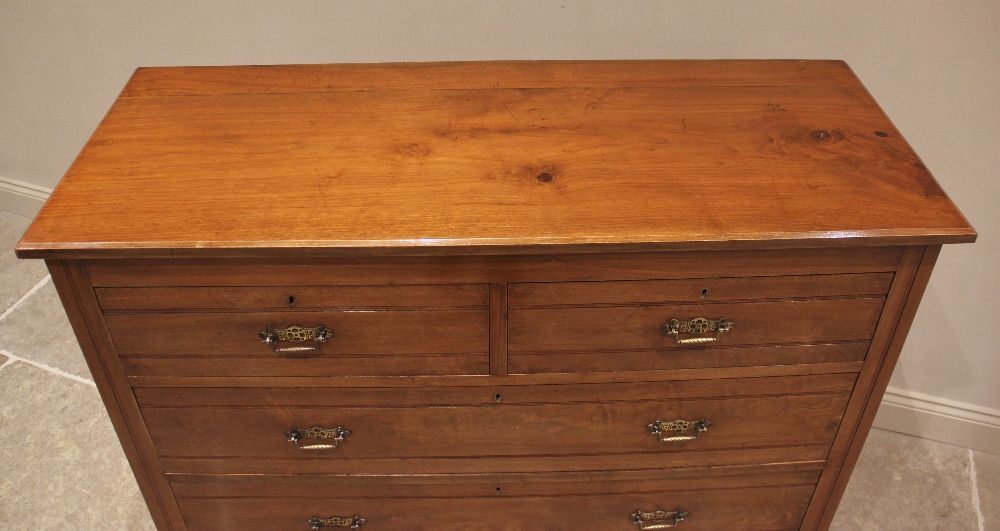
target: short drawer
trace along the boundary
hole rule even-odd
[[[463,284],[459,285],[373,285],[351,286],[253,286],[233,287],[229,286],[151,287],[97,287],[94,291],[104,312],[129,311],[164,311],[209,310],[224,311],[243,310],[273,311],[292,310],[306,311],[355,310],[482,309],[488,308],[488,286],[481,284]]]
[[[513,374],[556,372],[599,372],[824,363],[859,363],[864,359],[892,279],[889,273],[844,274],[634,281],[538,283],[513,284],[509,287],[508,370]],[[671,323],[689,323],[697,319],[711,327],[727,321],[729,328],[723,334],[714,329],[704,333],[672,332]]]
[[[129,376],[348,376],[486,374],[488,370],[488,287],[483,285],[434,286],[189,287],[105,288],[96,289],[115,347]],[[291,341],[287,333],[297,327],[300,341]]]
[[[640,349],[628,351],[563,351],[517,352],[508,355],[508,374],[563,373],[591,373],[608,372],[769,366],[786,366],[812,364],[827,364],[840,370],[859,370],[869,348],[868,341],[852,341],[843,343],[720,348],[698,347],[663,349]]]
[[[436,482],[423,484],[376,483],[353,479],[333,480],[317,483],[265,480],[249,483],[176,483],[172,485],[189,530],[309,530],[314,523],[353,520],[364,530],[436,529],[449,530],[500,530],[573,529],[602,531],[615,530],[630,531],[640,529],[634,522],[636,513],[673,512],[656,518],[648,514],[644,525],[675,524],[674,515],[683,517],[681,529],[749,531],[798,529],[818,476],[816,471],[777,473],[757,471],[753,474],[717,477],[657,478],[639,474],[618,474],[616,479],[579,478],[575,481],[545,481],[531,475],[482,478],[478,481],[441,478]]]
[[[698,303],[835,298],[883,297],[887,294],[893,278],[893,273],[850,273],[844,274],[723,277],[663,280],[516,283],[509,286],[509,308],[538,308],[604,305],[637,305],[683,303]]]
[[[513,310],[509,311],[508,348],[511,353],[549,351],[580,351],[595,350],[612,351],[680,349],[710,346],[730,347],[870,341],[885,299],[867,299],[850,299],[650,306],[558,308],[547,309]],[[718,335],[718,341],[693,345],[680,344],[664,328],[671,320],[688,321],[699,317],[715,320],[726,318],[731,324],[729,331]],[[682,339],[695,336],[682,335]]]
[[[636,453],[664,454],[693,451],[708,458],[709,451],[741,451],[746,449],[785,446],[830,447],[855,379],[851,374],[806,377],[708,381],[414,389],[136,389],[136,395],[154,445],[170,470],[172,460],[238,459],[292,460],[322,458],[326,466],[339,461],[413,458],[428,459],[536,456],[575,456]],[[349,431],[349,436],[331,446],[337,428]],[[288,440],[292,427],[302,433],[299,441]],[[315,427],[325,430],[312,437],[305,430]],[[278,462],[272,472],[284,470]],[[655,434],[657,421],[664,426]]]
[[[436,310],[432,311],[337,311],[319,312],[110,314],[105,316],[115,346],[129,375],[185,376],[264,376],[484,374],[488,372],[488,310]],[[261,334],[269,329],[288,330],[295,326],[326,329],[330,335],[325,341],[277,342],[272,346],[262,341]],[[311,350],[283,350],[303,347]]]

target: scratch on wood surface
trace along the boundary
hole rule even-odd
[[[516,117],[509,109],[506,104],[502,103],[502,104],[507,111],[515,120],[515,121],[519,121]]]

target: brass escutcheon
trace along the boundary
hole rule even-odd
[[[683,345],[702,344],[718,341],[722,334],[728,332],[733,327],[734,323],[724,316],[717,320],[710,320],[703,317],[697,317],[690,320],[682,321],[675,318],[661,325],[661,329],[663,332],[674,336],[674,343]],[[683,333],[692,334],[703,334],[715,331],[715,336],[703,337],[696,337],[681,339],[679,335]]]
[[[690,513],[681,509],[670,511],[656,511],[646,512],[639,510],[634,513],[630,516],[634,524],[638,525],[639,529],[646,530],[661,529],[677,527]]]
[[[293,426],[283,434],[288,438],[288,442],[294,442],[300,450],[318,450],[335,449],[346,438],[352,435],[352,432],[341,427],[330,429],[316,426],[303,431]],[[314,444],[302,444],[302,439],[310,439],[329,442]]]
[[[657,420],[647,426],[648,431],[657,436],[658,442],[671,442],[691,440],[697,439],[701,432],[706,432],[713,424],[708,420],[704,418],[695,421],[679,420],[664,422]],[[687,432],[692,432],[694,434],[682,435]]]
[[[341,517],[333,516],[329,518],[312,517],[307,522],[313,530],[318,530],[324,527],[348,527],[351,529],[358,529],[368,521],[358,516],[348,517]]]
[[[321,325],[312,328],[293,325],[286,328],[279,329],[269,326],[263,331],[258,334],[263,343],[268,344],[274,352],[302,352],[319,350],[321,343],[325,342],[334,335],[334,331]],[[302,343],[310,340],[315,344],[311,346],[297,346],[280,348],[276,345],[280,340],[295,343]]]

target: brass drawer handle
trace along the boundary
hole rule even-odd
[[[312,517],[307,522],[313,530],[318,530],[324,527],[348,527],[351,529],[358,529],[368,521],[358,516],[348,517],[340,517],[334,516],[329,518]]]
[[[680,509],[670,511],[653,511],[651,512],[637,511],[630,516],[634,524],[638,525],[640,529],[661,529],[677,527],[690,513]]]
[[[305,430],[300,430],[295,427],[291,427],[284,435],[287,437],[289,442],[294,442],[300,450],[324,450],[337,448],[339,444],[347,437],[351,436],[352,432],[341,427],[330,429],[316,426]],[[310,439],[329,442],[302,445],[302,439]]]
[[[697,439],[701,432],[706,432],[714,423],[704,418],[695,421],[681,420],[677,420],[669,422],[663,422],[659,420],[647,425],[647,429],[653,434],[657,436],[658,442],[668,442],[692,440]],[[681,435],[687,432],[693,432],[693,434],[687,435]]]
[[[733,327],[734,323],[725,317],[715,320],[710,320],[703,317],[699,317],[686,321],[681,321],[677,319],[673,319],[661,325],[661,329],[663,332],[674,336],[674,343],[684,345],[708,343],[718,341],[722,334],[729,331]],[[694,334],[702,334],[715,331],[715,335],[710,337],[696,337],[681,339],[679,335],[683,333]]]
[[[319,350],[321,344],[334,335],[334,331],[321,325],[311,328],[294,325],[281,329],[276,329],[271,326],[266,327],[264,331],[260,332],[259,336],[263,342],[269,345],[274,352],[299,352]],[[280,340],[295,343],[302,343],[308,341],[315,342],[310,346],[297,346],[280,348],[276,345]]]

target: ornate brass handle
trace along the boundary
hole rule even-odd
[[[637,526],[642,530],[649,529],[661,529],[677,527],[690,513],[680,509],[670,511],[658,511],[646,512],[639,510],[629,516]]]
[[[317,426],[304,430],[300,430],[295,427],[291,427],[285,434],[289,442],[294,442],[300,450],[324,450],[337,448],[339,444],[347,437],[351,436],[352,432],[341,427],[330,429]],[[330,442],[304,445],[300,442],[304,439],[311,439]]]
[[[697,439],[701,432],[706,432],[713,424],[708,420],[704,418],[695,421],[681,420],[677,420],[669,422],[663,422],[659,420],[647,425],[647,429],[653,434],[657,436],[658,442],[668,442],[692,440]],[[685,435],[681,435],[687,432],[693,432],[693,434]]]
[[[351,529],[358,529],[368,521],[358,516],[348,517],[341,517],[333,516],[329,518],[312,517],[307,522],[313,530],[318,530],[324,527],[348,527]]]
[[[694,344],[703,344],[718,341],[722,334],[729,331],[733,327],[734,323],[725,317],[715,320],[710,320],[703,317],[698,317],[687,321],[681,321],[677,319],[673,319],[661,325],[661,330],[666,333],[674,336],[674,343],[683,345]],[[680,333],[701,334],[715,331],[715,336],[705,337],[696,337],[681,339]]]
[[[259,336],[263,342],[269,345],[274,352],[298,352],[319,350],[321,344],[334,335],[333,331],[321,325],[313,328],[309,328],[293,325],[283,329],[276,329],[271,326],[266,327],[264,331],[260,332]],[[294,343],[302,343],[308,341],[314,341],[313,346],[298,346],[278,348],[277,341],[286,341]]]

